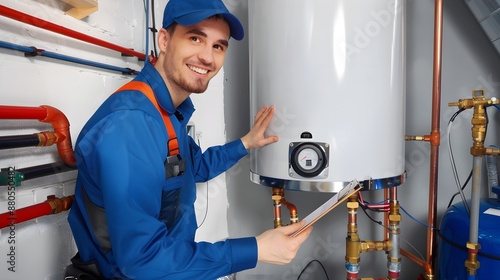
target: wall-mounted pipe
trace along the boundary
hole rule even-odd
[[[440,115],[441,93],[442,40],[443,22],[443,0],[435,0],[434,28],[433,67],[432,105],[430,144],[431,145],[430,164],[429,192],[428,213],[427,248],[426,259],[434,273],[435,267],[436,237],[434,232],[437,222],[437,214],[438,174],[440,135]],[[434,275],[427,275],[427,279],[432,279]]]
[[[433,72],[432,101],[431,134],[419,137],[413,136],[407,136],[406,140],[428,141],[431,147],[430,160],[429,188],[428,199],[427,242],[426,263],[421,265],[425,271],[424,279],[434,279],[435,263],[435,256],[437,240],[434,230],[437,223],[437,208],[439,153],[440,139],[440,121],[441,87],[442,54],[443,22],[443,0],[435,0],[434,19],[434,33],[433,56]],[[407,251],[403,251],[402,255],[406,256],[412,261],[419,259]]]
[[[21,181],[24,181],[46,176],[57,174],[70,171],[76,170],[76,167],[71,167],[66,164],[62,163],[50,163],[41,165],[29,167],[18,169],[8,168],[4,168],[0,169],[0,186],[9,185],[9,181],[13,186],[21,186]]]
[[[15,170],[23,174],[24,178],[24,181],[42,177],[61,173],[76,170],[76,167],[72,167],[60,162],[55,162],[57,163],[52,163],[35,166],[17,169]]]
[[[19,51],[24,52],[25,56],[30,57],[43,56],[75,63],[95,67],[115,71],[119,72],[125,75],[128,74],[137,74],[140,72],[135,70],[128,68],[119,67],[111,65],[93,61],[83,59],[69,56],[55,53],[36,48],[37,47],[28,47],[14,44],[2,41],[0,41],[0,47],[7,49],[15,50]]]
[[[0,150],[7,149],[26,147],[39,146],[49,146],[64,140],[59,138],[62,136],[57,133],[46,131],[37,133],[24,135],[6,136],[0,136]]]
[[[45,202],[12,211],[7,212],[0,214],[0,229],[18,224],[23,222],[41,217],[47,215],[56,214],[65,211],[69,210],[74,199],[74,195],[66,197],[58,198],[52,195],[47,197],[47,199]]]
[[[142,60],[145,60],[146,56],[145,54],[111,43],[105,41],[70,29],[32,16],[15,10],[2,5],[0,5],[0,15],[31,25],[47,30],[79,40],[113,50],[120,52],[123,54],[129,55],[137,57]]]
[[[73,151],[69,128],[69,122],[65,115],[60,111],[53,107],[45,105],[38,107],[7,106],[0,106],[0,119],[36,119],[42,122],[50,123],[54,127],[54,132],[58,134],[57,141],[57,147],[60,158],[67,164],[71,166],[76,166],[76,162]]]

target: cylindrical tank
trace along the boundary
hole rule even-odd
[[[468,253],[465,247],[469,237],[469,227],[470,223],[469,216],[466,211],[464,205],[460,202],[450,207],[446,212],[442,219],[440,228],[441,238],[438,248],[439,279],[448,280],[464,280],[468,279],[465,266],[465,262],[468,257]],[[498,267],[500,267],[500,203],[495,199],[483,199],[480,204],[480,209],[478,235],[478,242],[481,246],[478,258],[480,265],[475,279],[480,280],[498,279]]]
[[[275,115],[266,133],[278,136],[280,141],[250,152],[251,181],[266,186],[279,186],[289,189],[311,191],[336,192],[347,183],[355,179],[363,183],[364,189],[375,189],[400,185],[404,177],[405,79],[405,39],[404,34],[405,0],[253,0],[248,2],[249,14],[250,86],[252,119],[262,106],[275,105]]]

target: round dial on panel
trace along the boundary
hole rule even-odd
[[[300,151],[297,156],[298,158],[298,164],[302,169],[307,170],[311,170],[315,168],[319,163],[320,154],[319,156],[317,152],[317,151],[311,148],[305,148],[301,150]]]
[[[297,173],[299,175],[303,177],[314,177],[318,175],[322,172],[326,165],[325,154],[324,150],[318,145],[314,143],[302,143],[295,148],[292,152],[290,161],[293,168]]]

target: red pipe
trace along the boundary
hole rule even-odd
[[[46,201],[42,203],[11,211],[0,214],[0,229],[7,227],[11,227],[23,222],[41,217],[47,215],[60,213],[60,212],[69,210],[74,199],[74,195],[66,197],[61,198],[57,198],[54,196],[48,196]]]
[[[137,57],[140,59],[145,60],[145,54],[114,44],[105,41],[61,26],[52,23],[15,10],[9,8],[2,5],[0,5],[0,15],[25,23],[44,29],[51,31],[76,39],[80,40],[113,50],[126,54]]]
[[[57,137],[57,147],[59,155],[64,162],[72,167],[76,166],[76,162],[73,151],[69,128],[69,122],[65,115],[59,110],[50,106],[45,105],[38,107],[4,106],[0,106],[0,119],[36,119],[42,122],[51,123],[56,133],[62,137]]]

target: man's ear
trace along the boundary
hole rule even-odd
[[[166,29],[162,28],[161,28],[158,33],[158,45],[161,51],[164,52],[166,51],[166,45],[168,41],[170,38],[170,34]]]

